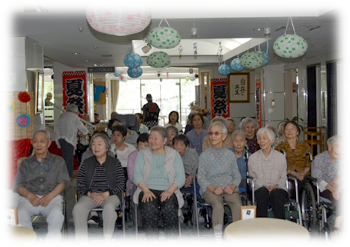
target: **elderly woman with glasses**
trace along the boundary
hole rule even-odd
[[[223,202],[227,202],[231,210],[232,216],[232,221],[236,221],[239,220],[240,214],[241,201],[238,187],[241,181],[241,176],[237,164],[236,158],[233,152],[232,152],[224,146],[224,141],[227,136],[227,130],[225,125],[220,122],[213,122],[209,128],[209,135],[211,146],[199,156],[198,182],[200,186],[200,192],[203,197],[213,208],[213,216],[212,223],[214,230],[215,236],[221,236],[222,234],[224,209]]]
[[[224,147],[228,148],[228,149],[232,148],[232,139],[230,134],[228,132],[226,136],[226,137],[223,142]],[[218,122],[222,123],[225,127],[227,130],[227,121],[224,117],[220,116],[217,116],[211,120],[211,123]],[[203,152],[208,149],[211,145],[210,139],[209,136],[205,136],[207,137],[204,137],[202,147],[202,152]]]
[[[101,206],[103,209],[102,218],[103,216],[103,234],[106,240],[110,240],[113,234],[117,217],[115,209],[119,206],[121,202],[119,198],[124,190],[125,184],[125,180],[123,170],[119,160],[107,154],[110,147],[110,142],[108,136],[101,133],[97,133],[91,138],[90,146],[93,153],[93,156],[84,160],[79,169],[79,173],[77,179],[77,190],[79,201],[74,205],[73,212],[76,238],[88,239],[88,234],[87,219],[90,211],[97,206]]]
[[[336,213],[334,225],[331,233],[331,237],[334,231],[339,231],[342,225],[343,218],[342,214],[342,210],[340,209],[342,197],[343,190],[345,183],[344,176],[341,172],[341,157],[342,153],[341,148],[342,143],[341,141],[341,137],[337,135],[331,137],[327,140],[327,144],[328,150],[323,152],[316,156],[312,164],[311,173],[312,177],[316,178],[320,188],[320,196],[325,198],[331,201]]]
[[[271,203],[272,210],[275,218],[283,219],[285,218],[284,203],[288,200],[288,195],[286,186],[287,172],[287,164],[286,159],[283,154],[271,148],[275,138],[274,132],[270,128],[263,127],[258,130],[257,135],[258,142],[261,149],[250,156],[248,162],[248,174],[254,178],[255,186],[255,195],[257,206],[257,217],[267,217],[269,203]]]

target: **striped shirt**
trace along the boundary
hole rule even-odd
[[[91,191],[92,192],[103,193],[101,192],[109,191],[111,196],[112,195],[117,195],[117,192],[120,192],[124,190],[124,183],[125,179],[123,171],[123,169],[115,169],[116,187],[110,187],[107,180],[105,168],[103,164],[101,164],[96,160],[97,164],[91,182],[90,186],[88,189],[85,185],[85,181],[86,173],[85,165],[86,164],[82,163],[79,169],[79,173],[77,179],[77,191],[80,196],[83,195],[87,195],[87,192]]]
[[[283,154],[277,151],[272,149],[268,157],[264,155],[262,150],[260,149],[250,156],[248,162],[248,174],[255,178],[255,190],[256,190],[264,186],[271,186],[278,185],[278,187],[287,191],[286,187],[287,173],[287,164],[286,159]]]

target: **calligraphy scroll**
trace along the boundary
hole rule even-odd
[[[62,75],[63,85],[63,106],[65,109],[68,104],[73,104],[78,106],[78,111],[80,116],[81,116],[87,113],[87,95],[86,76],[86,72],[84,71],[64,71]]]
[[[235,74],[231,74],[228,76],[229,88],[229,101],[232,102],[250,102],[250,86],[250,82],[249,73],[233,73]]]
[[[230,113],[229,111],[228,90],[228,86],[227,79],[225,78],[220,78],[216,79],[215,78],[211,79],[211,99],[212,117],[218,116],[229,117]]]

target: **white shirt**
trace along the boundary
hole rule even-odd
[[[59,142],[58,141],[59,139],[63,139],[72,145],[76,148],[77,140],[77,136],[78,130],[84,135],[88,134],[88,130],[80,120],[80,119],[77,114],[67,111],[63,113],[59,116],[58,123],[56,134],[56,143],[59,148],[60,148]]]
[[[140,134],[145,133],[149,133],[149,130],[147,126],[141,123],[140,127],[139,128],[139,132]]]
[[[111,146],[110,151],[117,155],[117,159],[121,162],[122,167],[127,167],[127,163],[130,152],[131,153],[136,150],[135,146],[131,144],[127,143],[124,144],[126,144],[126,148],[122,151],[118,150],[115,145],[114,142]]]
[[[177,121],[175,127],[177,128],[179,133],[183,133],[183,129],[181,124],[178,122]],[[173,126],[169,123],[167,124],[166,125],[165,123],[164,128],[166,128],[169,126]]]

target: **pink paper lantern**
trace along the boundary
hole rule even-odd
[[[123,74],[122,76],[121,74],[119,77],[120,80],[123,80],[124,78]]]
[[[91,6],[86,9],[86,17],[88,22],[92,28],[99,32],[112,35],[121,36],[125,36],[141,32],[143,30],[150,24],[151,18],[151,12],[147,10],[135,9],[131,8],[128,6],[123,7],[119,6],[114,8],[109,7]]]

